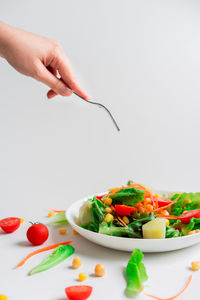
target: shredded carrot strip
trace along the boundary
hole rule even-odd
[[[181,194],[176,198],[176,199],[167,205],[156,209],[155,208],[154,212],[162,210],[170,207],[171,206],[180,198]]]
[[[115,209],[113,205],[111,205],[111,209],[115,212]]]
[[[175,220],[178,219],[178,216],[168,215],[164,215],[160,214],[162,215],[156,215],[157,218],[163,218]]]
[[[48,209],[52,212],[59,213],[66,211],[64,210],[57,210],[50,208]]]
[[[179,296],[186,290],[190,283],[192,279],[192,275],[190,275],[186,284],[182,290],[177,294],[171,297],[167,298],[161,298],[145,293],[145,295],[154,299],[159,300],[173,300]]]
[[[16,265],[16,268],[23,266],[28,259],[37,254],[45,251],[53,249],[59,246],[60,245],[67,245],[73,242],[71,241],[66,241],[68,242],[64,242],[51,245],[47,246],[43,248],[38,249],[34,251],[29,254],[20,262]]]
[[[125,226],[128,227],[126,223],[122,220],[120,216],[117,215],[118,220]]]

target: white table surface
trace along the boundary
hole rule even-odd
[[[0,237],[0,264],[1,268],[0,277],[0,293],[7,295],[9,300],[31,300],[35,299],[48,300],[62,300],[66,299],[64,288],[71,285],[84,284],[91,285],[94,289],[90,299],[100,300],[105,299],[127,299],[124,294],[126,283],[124,276],[124,270],[131,253],[113,250],[99,246],[90,242],[79,235],[74,235],[70,226],[67,226],[68,231],[67,235],[63,236],[58,234],[58,228],[50,227],[50,235],[48,240],[45,245],[59,242],[67,240],[72,240],[75,248],[75,254],[59,265],[47,271],[31,276],[27,276],[28,271],[38,264],[44,258],[49,255],[51,251],[39,254],[30,259],[23,267],[14,270],[14,266],[30,252],[37,248],[27,243],[26,236],[26,231],[29,225],[26,220],[14,234],[5,234],[1,232]],[[186,292],[179,298],[183,300],[195,299],[199,293],[199,286],[200,272],[191,272],[190,267],[191,261],[200,259],[200,245],[197,245],[181,250],[163,253],[145,254],[144,261],[149,278],[145,286],[144,291],[163,298],[169,297],[179,292],[183,287],[190,274],[193,274],[192,282]],[[94,268],[97,263],[102,263],[105,268],[105,276],[102,278],[97,278],[93,276]],[[71,269],[72,259],[77,255],[82,259],[82,265],[80,269],[76,270]],[[78,273],[83,272],[88,274],[88,279],[81,283],[78,280]],[[151,299],[142,293],[136,299]],[[49,219],[41,217],[36,219],[47,223]]]

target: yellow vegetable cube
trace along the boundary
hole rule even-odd
[[[166,230],[166,219],[161,218],[157,218],[157,219],[152,220],[148,222],[142,226],[143,238],[146,239],[160,239],[165,238]]]

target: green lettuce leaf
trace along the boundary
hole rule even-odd
[[[127,189],[122,189],[115,193],[108,196],[113,200],[114,204],[116,202],[124,203],[124,204],[133,206],[137,203],[139,203],[144,199],[144,195],[145,191],[144,190],[140,190],[133,188],[125,188]]]

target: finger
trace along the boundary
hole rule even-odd
[[[47,97],[48,99],[52,99],[53,97],[57,96],[57,92],[56,94],[51,88],[47,93]]]
[[[58,71],[52,67],[50,66],[45,67],[55,76],[58,77]]]
[[[63,58],[60,65],[58,70],[63,80],[71,90],[78,94],[78,95],[82,97],[86,100],[90,100],[91,98],[84,90],[79,84],[75,78],[75,77],[72,71],[70,64],[67,59],[68,58],[64,57]]]
[[[38,65],[39,70],[37,75],[37,79],[42,82],[48,86],[56,93],[63,96],[69,96],[72,94],[72,90],[68,87],[66,85],[63,81],[59,79],[50,72],[47,69],[41,62],[39,66]]]

